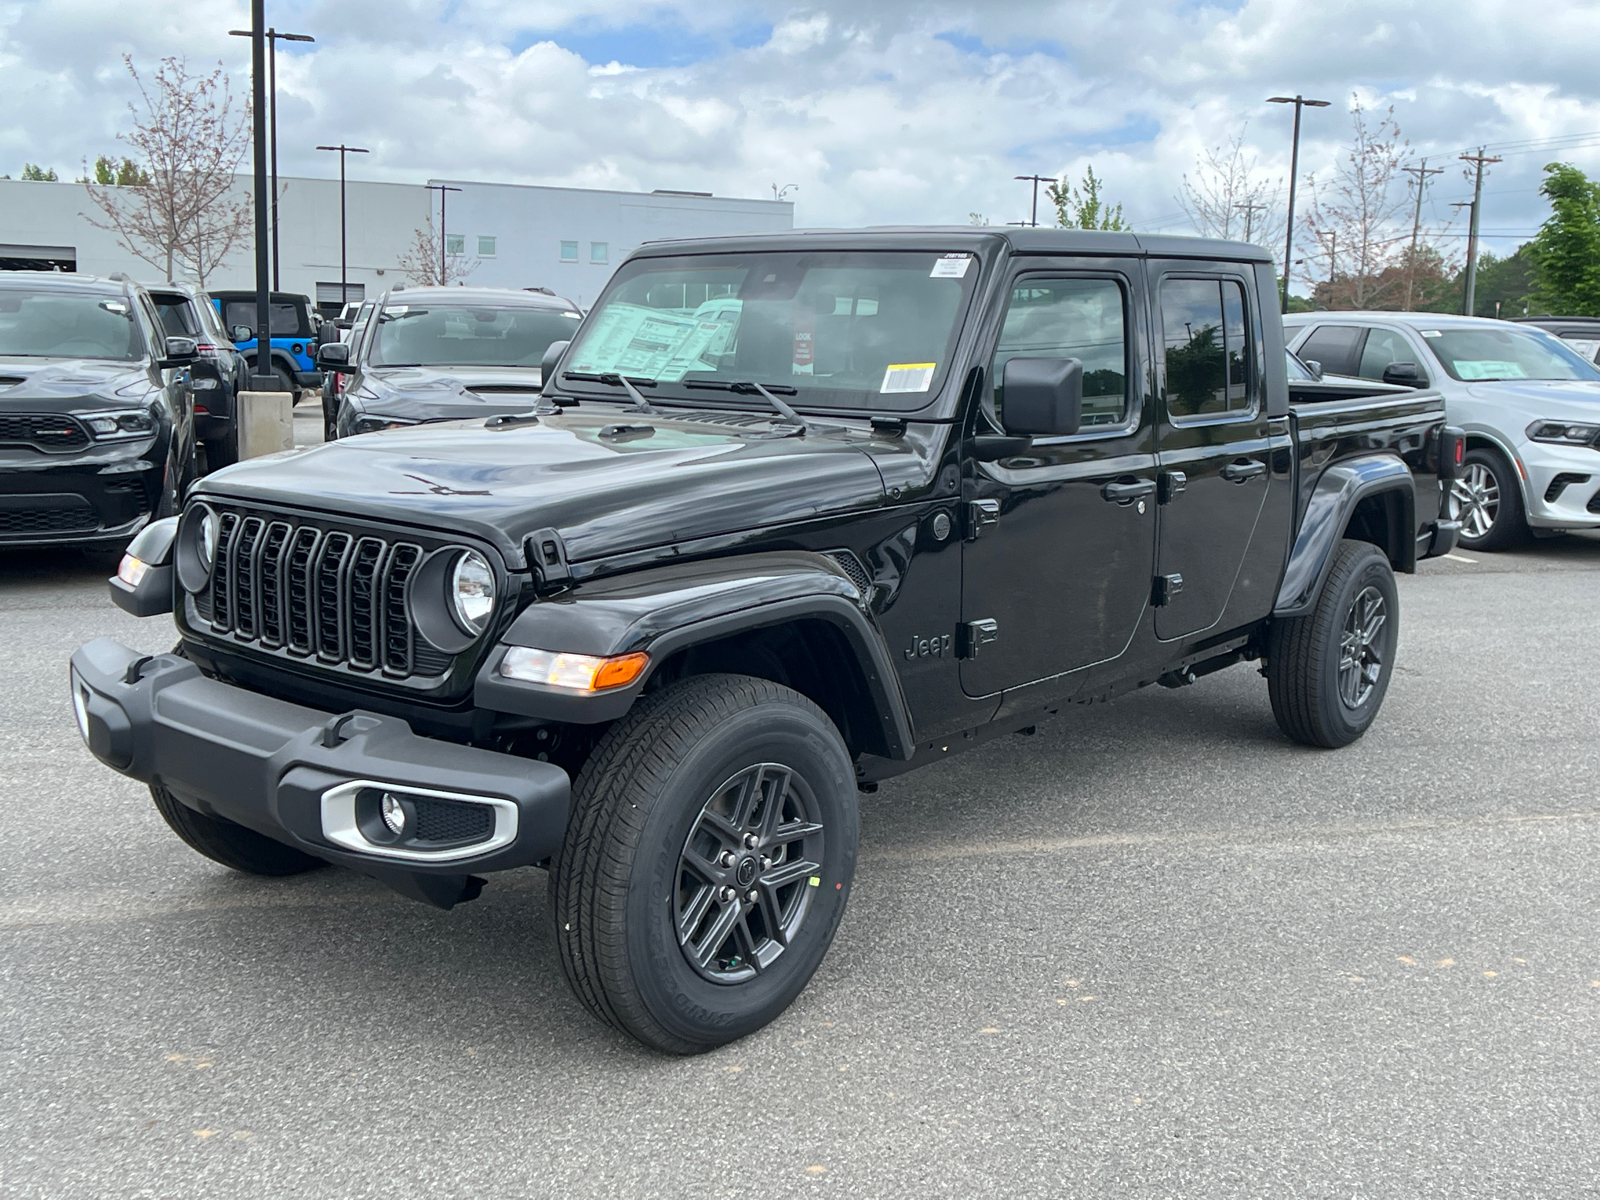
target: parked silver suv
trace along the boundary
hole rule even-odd
[[[1559,338],[1539,328],[1498,320],[1423,313],[1332,312],[1291,314],[1284,318],[1286,340],[1302,360],[1319,363],[1325,372],[1435,388],[1444,394],[1451,424],[1466,430],[1468,453],[1452,489],[1451,510],[1462,523],[1460,545],[1482,551],[1500,549],[1527,537],[1600,527],[1600,371]]]

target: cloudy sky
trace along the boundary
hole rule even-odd
[[[1483,223],[1488,248],[1509,249],[1532,233],[1547,211],[1537,192],[1541,166],[1558,157],[1600,175],[1600,5],[1590,0],[1547,0],[1534,9],[1504,0],[1261,0],[1207,5],[1186,0],[991,0],[987,3],[893,0],[710,4],[681,0],[267,0],[270,24],[315,35],[315,46],[279,53],[280,161],[284,174],[334,174],[335,162],[311,148],[330,139],[373,148],[359,168],[367,177],[413,181],[438,176],[630,189],[677,188],[755,197],[791,183],[799,224],[965,223],[974,211],[996,224],[1027,218],[1029,193],[1016,174],[1078,174],[1090,162],[1138,229],[1183,232],[1189,225],[1174,195],[1202,149],[1243,131],[1269,181],[1288,175],[1289,112],[1265,97],[1298,92],[1336,102],[1306,117],[1301,170],[1327,179],[1349,133],[1349,98],[1394,112],[1415,153],[1449,169],[1432,180],[1425,217],[1442,225],[1471,193],[1455,155],[1483,143],[1504,156],[1487,181]],[[248,21],[248,4],[220,0],[0,0],[0,172],[17,173],[25,160],[76,172],[83,157],[115,151],[131,89],[120,55],[152,67],[162,55],[186,54],[194,67],[222,62],[248,88],[248,42],[226,35]]]

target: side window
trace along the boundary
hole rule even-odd
[[[1003,415],[1003,379],[1005,364],[1013,357],[1076,358],[1082,362],[1084,391],[1081,426],[1086,432],[1100,426],[1117,426],[1127,419],[1128,410],[1128,345],[1125,296],[1121,284],[1112,278],[1024,278],[1015,283],[991,367],[996,414]]]
[[[1357,367],[1356,350],[1364,331],[1360,326],[1324,325],[1316,328],[1296,352],[1303,362],[1319,362],[1325,374],[1354,375]]]
[[[1168,414],[1173,420],[1248,412],[1251,408],[1250,365],[1255,353],[1251,346],[1242,285],[1237,280],[1167,278],[1162,282],[1160,296],[1162,314]]]
[[[1375,328],[1370,330],[1361,355],[1357,374],[1365,379],[1381,380],[1385,369],[1394,362],[1415,362],[1421,370],[1420,357],[1397,331]]]

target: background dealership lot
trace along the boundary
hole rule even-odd
[[[13,659],[3,698],[6,837],[0,862],[0,1016],[12,1102],[0,1116],[0,1196],[385,1193],[438,1196],[987,1195],[1589,1195],[1600,1169],[1593,1133],[1600,1013],[1596,644],[1590,639],[1600,539],[1570,536],[1505,554],[1430,561],[1401,581],[1403,650],[1382,721],[1357,745],[1333,755],[1294,748],[1275,730],[1262,681],[1244,669],[1086,710],[886,786],[863,803],[863,868],[835,949],[795,1009],[754,1037],[698,1059],[662,1060],[583,1019],[563,982],[547,928],[541,872],[518,872],[455,913],[431,912],[353,874],[331,870],[281,882],[232,877],[172,839],[139,786],[103,770],[79,746],[61,686],[64,659],[85,638],[108,633],[151,652],[168,648],[170,626],[127,618],[104,599],[109,562],[43,552],[0,560],[0,634]]]

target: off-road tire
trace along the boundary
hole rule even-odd
[[[1366,541],[1342,540],[1334,551],[1334,560],[1314,608],[1308,615],[1275,620],[1270,630],[1266,671],[1273,714],[1285,735],[1302,744],[1330,749],[1345,746],[1360,738],[1378,714],[1391,676],[1398,642],[1398,596],[1392,569],[1384,552]],[[1341,692],[1341,663],[1347,624],[1357,600],[1373,588],[1384,604],[1385,618],[1377,648],[1382,668],[1359,703],[1351,706]]]
[[[691,677],[642,700],[605,735],[578,775],[565,842],[552,867],[551,913],[563,968],[577,997],[596,1017],[657,1050],[681,1055],[703,1052],[753,1032],[777,1017],[805,987],[830,945],[851,888],[858,836],[855,778],[850,755],[836,727],[817,706],[794,690],[764,679],[720,674]],[[743,983],[715,982],[694,966],[680,943],[675,907],[690,833],[700,828],[711,797],[742,772],[773,762],[786,765],[803,782],[824,828],[819,870],[808,880],[803,920],[777,958]]]
[[[1497,493],[1497,511],[1488,529],[1481,536],[1471,536],[1465,522],[1457,542],[1465,550],[1491,552],[1509,548],[1527,541],[1531,535],[1527,525],[1518,472],[1499,450],[1479,446],[1468,451],[1456,472],[1457,482],[1451,485],[1453,489],[1462,487],[1472,476],[1475,467],[1492,479]],[[1453,517],[1458,515],[1459,498],[1453,496],[1450,508]]]
[[[225,819],[200,813],[186,806],[160,783],[149,785],[157,811],[177,836],[194,850],[220,864],[243,873],[266,876],[284,876],[302,873],[326,865],[324,861]]]

